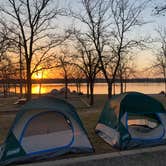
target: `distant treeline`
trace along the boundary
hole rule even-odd
[[[133,79],[129,79],[123,80],[123,82],[130,83],[161,83],[165,81],[163,78],[131,78]],[[47,84],[62,83],[64,83],[64,79],[45,79],[41,80],[32,80],[32,83],[35,84],[40,84],[38,83]],[[85,83],[87,82],[86,79],[74,80],[76,79],[69,79],[68,82],[71,83],[77,83],[75,82]],[[20,80],[18,79],[10,79],[6,82],[13,84],[19,84],[20,82]],[[105,79],[101,78],[99,78],[95,80],[95,83],[106,83]],[[119,79],[115,79],[115,83],[120,83],[120,80]],[[22,80],[22,83],[26,83],[26,80]],[[3,80],[0,80],[0,83],[3,83]]]

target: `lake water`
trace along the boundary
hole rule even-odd
[[[164,91],[164,83],[127,83],[127,91],[136,91],[141,92],[147,94],[153,94],[158,93],[162,91]],[[58,90],[65,86],[63,85],[65,84],[42,84],[41,93],[47,93],[51,91],[53,89],[58,89]],[[107,84],[105,83],[96,83],[94,89],[94,93],[97,94],[107,94]],[[32,93],[34,94],[38,94],[39,92],[39,87],[41,87],[37,84],[33,84],[32,89]],[[75,84],[69,84],[69,87],[71,91],[76,91],[76,87]],[[86,91],[86,84],[82,84],[81,86],[81,90],[85,95]],[[120,92],[120,88],[119,84],[116,84],[116,94]],[[19,87],[16,88],[17,92],[19,93]],[[12,88],[12,91],[14,91],[14,88]]]

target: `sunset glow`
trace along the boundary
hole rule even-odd
[[[42,87],[42,84],[40,88],[40,86],[39,83],[38,85],[34,85],[32,88],[32,94],[37,94],[41,93],[42,94],[47,93],[47,91],[46,87]]]
[[[48,73],[45,69],[45,71],[41,71],[37,72],[32,75],[32,79],[44,79],[48,77],[48,76],[47,72]]]

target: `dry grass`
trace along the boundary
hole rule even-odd
[[[4,140],[5,139],[9,129],[13,121],[15,116],[13,115],[0,115],[0,144],[2,144]]]
[[[18,108],[18,106],[13,104],[17,101],[18,97],[8,97],[4,98],[0,97],[0,111],[8,111],[13,110]]]
[[[97,154],[101,153],[105,153],[109,152],[118,151],[114,149],[110,146],[108,144],[95,134],[95,130],[94,130],[96,126],[98,119],[100,115],[100,112],[96,112],[96,111],[91,113],[87,112],[86,114],[84,113],[79,113],[81,119],[83,123],[85,128],[86,128],[89,138],[95,150],[96,155]]]

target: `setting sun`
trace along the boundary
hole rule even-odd
[[[38,72],[37,72],[32,75],[32,79],[43,79],[47,78],[47,71],[40,71]]]

